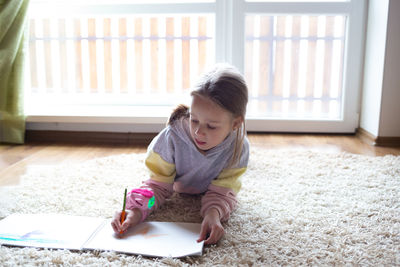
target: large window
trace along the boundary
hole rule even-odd
[[[215,62],[230,62],[242,71],[249,86],[248,124],[249,130],[288,131],[352,132],[356,128],[361,60],[364,0],[342,1],[245,1],[241,0],[191,1],[52,1],[37,0],[31,2],[30,19],[28,85],[26,95],[26,109],[32,120],[45,115],[49,121],[61,121],[66,118],[71,122],[74,116],[111,117],[117,122],[119,117],[130,118],[129,123],[135,123],[135,118],[153,117],[153,122],[163,123],[172,106],[187,101],[188,92],[199,74]]]
[[[251,90],[251,98],[249,114],[255,116],[290,118],[339,119],[342,117],[344,36],[346,21],[346,16],[333,16],[283,15],[275,16],[251,15],[246,17],[245,71],[247,81]]]
[[[68,114],[64,109],[70,107],[76,108],[75,115],[78,111],[83,114],[94,106],[101,107],[106,110],[116,106],[123,107],[149,107],[172,106],[184,101],[184,97],[198,75],[215,62],[215,15],[211,12],[200,13],[193,6],[173,4],[181,13],[170,14],[166,13],[155,13],[162,11],[162,5],[148,4],[147,8],[143,8],[143,4],[128,5],[114,0],[113,4],[106,3],[87,4],[60,2],[57,6],[53,3],[49,10],[38,12],[31,10],[30,27],[30,58],[28,112],[47,114],[56,113]],[[33,4],[33,9],[39,7]],[[207,9],[207,4],[201,7]]]

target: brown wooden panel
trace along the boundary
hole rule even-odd
[[[182,20],[182,35],[184,39],[182,40],[182,88],[185,89],[189,89],[190,87],[190,43],[189,39],[185,39],[190,37],[190,17],[183,17]]]
[[[151,39],[150,42],[150,77],[151,81],[150,84],[151,88],[151,92],[159,92],[159,83],[158,79],[159,75],[159,41],[156,39]],[[158,33],[158,18],[154,17],[150,19],[150,33],[151,37],[157,38],[159,36]]]
[[[207,53],[206,40],[201,40],[201,38],[198,42],[198,75],[202,74],[205,70],[206,61]],[[206,17],[202,16],[198,18],[198,36],[201,37],[206,37],[207,35],[207,22]]]
[[[135,43],[135,62],[136,84],[136,93],[142,93],[143,91],[143,39],[139,39],[143,37],[143,19],[141,18],[135,18],[134,21],[134,33],[136,38]]]
[[[112,55],[111,40],[104,40],[104,71],[105,87],[105,91],[110,93],[113,91],[112,80],[113,79],[112,74]],[[103,21],[103,25],[104,35],[106,37],[111,37],[111,19],[106,17]]]
[[[127,93],[128,89],[128,83],[127,56],[127,40],[121,40],[119,41],[120,63],[120,92],[123,93]],[[118,20],[119,24],[119,36],[122,37],[126,37],[127,35],[127,22],[126,18],[121,18]]]
[[[96,41],[93,39],[89,39],[88,43],[89,51],[89,60],[90,82],[90,93],[94,93],[98,92],[97,68],[96,49]],[[89,20],[88,18],[88,36],[91,37],[96,37],[96,21],[94,18],[90,18]]]
[[[173,93],[175,89],[174,86],[174,54],[174,40],[171,38],[174,37],[174,25],[175,21],[174,18],[170,17],[166,19],[166,34],[167,38],[166,43],[166,82],[167,92],[169,93]]]
[[[76,91],[79,92],[83,92],[83,82],[82,61],[82,47],[81,40],[76,39],[75,44],[75,73]],[[78,38],[81,37],[81,24],[80,19],[74,19],[74,36]]]

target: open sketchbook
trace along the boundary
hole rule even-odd
[[[190,223],[160,222],[144,222],[130,229],[120,237],[114,233],[110,224],[111,220],[107,219],[79,216],[75,216],[55,214],[13,214],[0,221],[0,244],[6,245],[79,250],[101,250],[112,251],[156,257],[182,257],[202,254],[203,242],[197,243],[200,231],[200,224]]]

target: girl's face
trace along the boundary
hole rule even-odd
[[[233,118],[233,115],[228,111],[224,109],[210,99],[206,97],[196,95],[192,97],[192,102],[190,110],[190,133],[193,141],[200,151],[206,151],[220,144],[228,135],[233,130],[239,127],[242,121],[241,117]]]

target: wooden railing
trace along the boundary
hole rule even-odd
[[[245,69],[245,76],[251,90],[252,102],[249,106],[252,112],[266,116],[299,117],[322,117],[337,118],[341,115],[342,96],[345,20],[345,16],[247,16],[246,22]]]
[[[64,97],[80,98],[89,96],[88,100],[110,98],[109,104],[113,101],[136,105],[152,103],[153,98],[160,98],[160,102],[168,102],[164,96],[177,96],[188,90],[201,72],[215,61],[215,20],[213,15],[167,16],[136,15],[132,17],[95,17],[50,19],[44,18],[31,18],[30,23],[30,63],[31,93],[39,95],[56,95]],[[245,75],[250,92],[249,114],[253,116],[313,118],[340,118],[342,107],[346,16],[282,16],[248,15],[245,21]]]
[[[127,94],[136,95],[148,93],[158,94],[178,93],[189,89],[193,80],[209,65],[214,62],[214,17],[204,15],[176,16],[172,17],[162,16],[108,17],[67,18],[52,19],[42,18],[31,18],[30,23],[30,74],[31,90],[33,94],[64,94],[89,93],[94,96],[102,94],[115,95]]]

